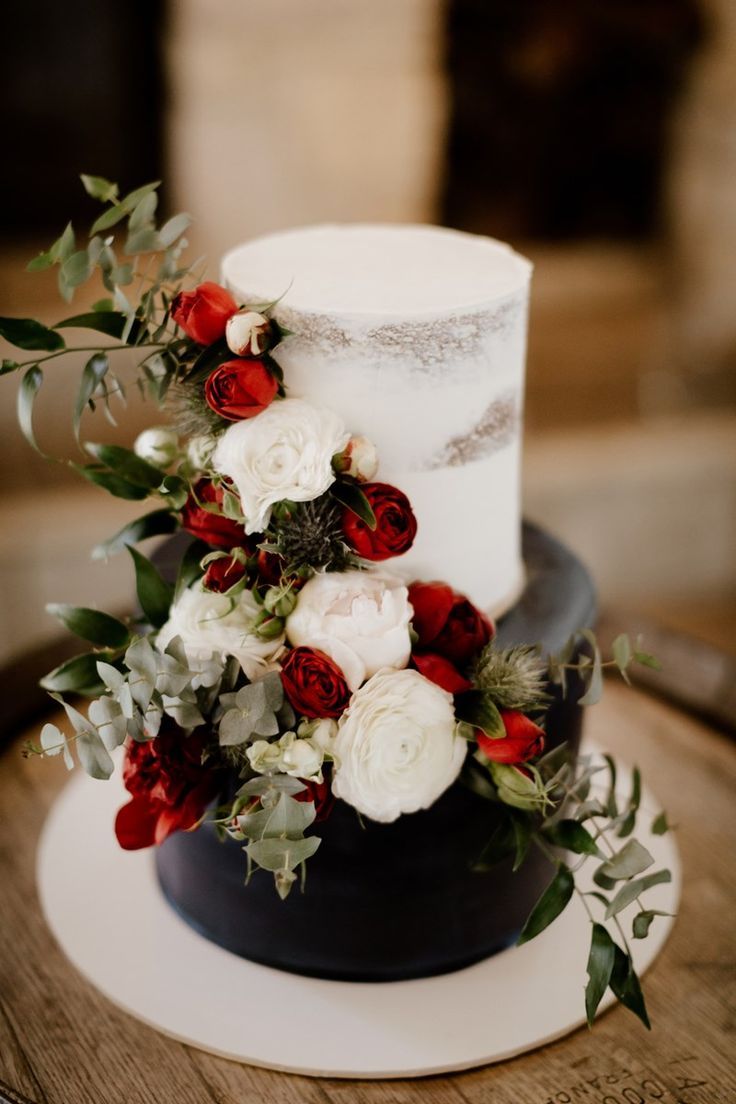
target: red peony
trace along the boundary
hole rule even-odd
[[[487,758],[495,762],[513,765],[526,762],[541,753],[544,747],[545,734],[541,728],[521,712],[501,710],[500,713],[506,733],[505,737],[494,739],[489,737],[480,730],[476,730],[476,737],[479,748]]]
[[[179,292],[172,301],[171,316],[174,322],[193,340],[202,345],[210,345],[224,336],[228,319],[239,310],[235,301],[226,289],[212,282],[206,282],[199,285],[191,292]]]
[[[127,747],[122,779],[133,799],[119,810],[115,822],[115,831],[120,846],[129,851],[161,843],[176,830],[186,830],[195,826],[217,793],[218,781],[215,772],[202,766],[201,757],[209,734],[184,736],[180,730],[173,726],[162,730],[154,740],[143,742],[130,742]]]
[[[335,798],[332,792],[330,782],[326,779],[319,783],[313,780],[300,779],[306,788],[293,796],[296,800],[306,802],[313,802],[315,806],[315,824],[324,821],[330,815],[335,803]]]
[[[246,573],[246,566],[242,561],[232,556],[222,556],[208,564],[202,581],[205,589],[218,593],[225,593],[242,580]]]
[[[193,491],[181,511],[181,520],[182,528],[194,536],[217,548],[229,549],[246,545],[246,537],[243,525],[232,519],[226,517],[221,513],[215,513],[205,508],[205,504],[211,504],[221,508],[223,499],[223,491],[210,480],[205,478],[198,481],[193,487]]]
[[[208,404],[217,414],[226,419],[236,421],[253,417],[264,410],[272,402],[278,391],[278,381],[261,360],[234,359],[225,362],[217,367],[208,377],[205,386],[205,397]]]
[[[308,718],[337,718],[342,714],[350,699],[350,691],[342,671],[326,654],[308,647],[297,647],[289,651],[282,665],[281,678],[285,694],[294,709]]]
[[[413,654],[412,661],[417,670],[426,678],[450,693],[455,694],[472,689],[472,683],[463,676],[450,661],[442,656],[431,653],[424,654]]]
[[[456,592],[448,585],[440,582],[416,582],[409,587],[409,598],[414,610],[412,625],[419,639],[414,649],[418,652],[429,651],[443,656],[448,659],[458,668],[464,668],[477,653],[488,643],[495,631],[492,622],[463,595]]]
[[[403,554],[411,548],[417,531],[417,521],[407,496],[397,488],[385,483],[365,483],[360,488],[372,507],[376,520],[376,528],[373,530],[350,510],[344,510],[342,526],[345,538],[350,547],[366,560],[379,561]]]

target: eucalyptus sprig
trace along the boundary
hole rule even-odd
[[[582,705],[594,705],[600,700],[603,690],[603,674],[606,669],[618,671],[626,683],[630,684],[629,671],[632,665],[637,664],[657,670],[661,669],[659,661],[652,655],[643,650],[640,636],[633,642],[627,633],[620,634],[612,643],[612,658],[604,659],[595,633],[589,629],[583,629],[571,636],[562,651],[549,657],[549,680],[562,688],[563,694],[567,689],[568,673],[575,673],[582,681],[585,690],[578,703]],[[581,650],[581,638],[584,643]]]

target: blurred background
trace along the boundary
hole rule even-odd
[[[526,417],[525,510],[573,546],[592,567],[608,609],[636,611],[734,650],[736,585],[736,7],[731,0],[355,0],[131,0],[126,3],[40,0],[6,10],[2,103],[5,170],[0,177],[0,313],[56,320],[66,312],[47,273],[27,274],[24,263],[59,234],[68,216],[85,226],[97,212],[77,181],[80,170],[118,181],[124,191],[161,176],[167,210],[187,209],[195,218],[190,255],[207,254],[211,279],[224,249],[260,232],[317,221],[432,221],[506,239],[534,260]],[[128,561],[93,562],[88,550],[140,512],[140,505],[109,498],[31,452],[15,426],[14,378],[2,380],[0,535],[0,663],[58,633],[42,606],[52,600],[124,608],[133,590]],[[37,408],[37,437],[49,452],[75,456],[68,422],[82,359],[51,361]],[[131,441],[136,430],[160,420],[153,406],[132,401],[124,432],[86,422],[87,438]],[[74,301],[80,311],[101,293],[85,289]]]

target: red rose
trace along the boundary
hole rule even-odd
[[[299,779],[304,784],[305,789],[295,794],[296,801],[313,802],[315,806],[315,824],[326,820],[335,805],[335,798],[332,792],[330,782],[326,779],[319,783],[313,780]]]
[[[202,581],[205,589],[218,593],[225,593],[242,580],[246,573],[246,566],[242,561],[232,556],[222,556],[208,564]]]
[[[476,730],[476,737],[479,748],[487,758],[495,762],[513,765],[525,762],[540,754],[544,747],[545,731],[519,711],[501,711],[500,713],[506,733],[505,737],[494,739],[489,737],[480,730]]]
[[[238,311],[238,306],[228,291],[219,285],[212,282],[206,282],[199,285],[191,292],[181,292],[174,297],[171,309],[171,318],[193,340],[202,345],[210,345],[224,336],[228,319]]]
[[[463,692],[472,688],[472,683],[461,675],[451,662],[442,656],[431,653],[413,655],[412,660],[417,670],[427,679],[452,694]]]
[[[115,823],[116,836],[121,847],[132,850],[159,844],[175,831],[194,828],[217,793],[218,782],[215,772],[202,766],[201,758],[208,734],[184,736],[180,729],[173,726],[162,730],[155,739],[141,743],[133,741],[127,745],[122,779],[133,799],[118,811]]]
[[[214,547],[228,549],[246,545],[246,538],[243,525],[221,513],[216,513],[204,508],[204,504],[212,504],[221,508],[223,499],[223,490],[207,479],[201,479],[193,486],[193,491],[181,511],[181,523],[184,530]]]
[[[281,580],[284,566],[283,558],[276,554],[260,549],[257,554],[257,570],[259,578],[262,582],[272,586],[278,585]]]
[[[233,359],[225,362],[217,367],[208,377],[205,386],[205,397],[208,404],[217,414],[226,419],[236,421],[253,417],[265,409],[273,400],[278,390],[278,381],[260,360]]]
[[[282,665],[281,678],[286,696],[295,710],[308,718],[337,718],[342,714],[350,699],[350,691],[342,671],[331,659],[322,652],[306,647],[298,647],[289,651]]]
[[[417,531],[417,521],[407,497],[401,490],[384,483],[365,483],[360,488],[372,507],[376,520],[376,528],[372,530],[350,510],[345,510],[343,516],[343,532],[347,542],[353,550],[365,559],[379,561],[403,554],[411,548]]]
[[[488,642],[494,634],[493,623],[463,595],[456,592],[446,584],[439,582],[422,583],[416,582],[409,587],[409,598],[414,610],[412,625],[419,639],[415,651],[429,651],[444,656],[459,668],[464,668],[470,661]]]

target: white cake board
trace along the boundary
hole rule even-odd
[[[75,967],[117,1006],[162,1033],[206,1051],[252,1065],[313,1076],[369,1079],[411,1077],[457,1071],[507,1059],[563,1036],[584,1022],[584,993],[590,924],[576,896],[559,919],[536,939],[460,971],[438,977],[391,983],[347,983],[307,978],[257,965],[228,952],[194,932],[168,905],[158,887],[151,851],[126,852],[118,848],[113,831],[114,814],[127,796],[116,778],[104,783],[79,775],[63,791],[45,823],[38,854],[38,882],[42,906],[52,932]],[[658,866],[669,866],[674,881],[647,891],[648,907],[675,913],[680,893],[680,863],[671,835],[656,837],[643,830],[659,808],[650,792],[644,791],[639,839],[649,848]],[[647,940],[632,941],[637,971],[643,972],[659,953],[671,930],[672,919],[657,917]],[[628,929],[637,905],[622,915]],[[628,793],[626,771],[621,772],[622,793]],[[614,1002],[609,992],[600,1009]]]

